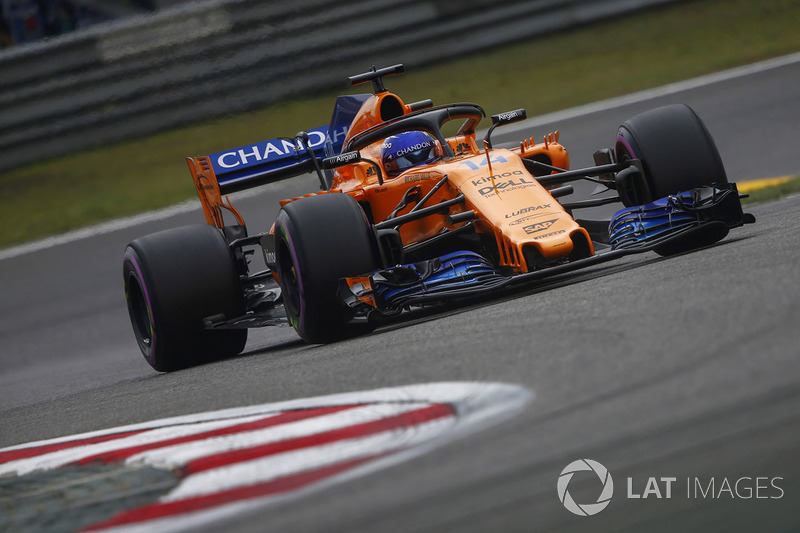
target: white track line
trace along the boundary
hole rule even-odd
[[[161,220],[200,209],[200,203],[196,200],[188,200],[181,203],[165,208],[128,217],[121,218],[61,234],[24,244],[0,250],[0,261],[35,252],[57,246],[109,233],[130,227]]]
[[[665,96],[786,66],[800,62],[799,52],[747,65],[645,90],[531,118],[516,125],[503,129],[504,134],[531,128],[539,125],[562,121],[606,110]],[[167,208],[107,222],[5,249],[0,251],[0,261],[88,238],[113,232],[122,229],[146,223],[165,219],[197,209],[199,205],[196,200],[189,200]]]

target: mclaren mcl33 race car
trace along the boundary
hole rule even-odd
[[[729,183],[716,146],[700,118],[687,105],[672,105],[647,111],[622,123],[613,146],[594,153],[595,167],[569,170],[569,152],[559,143],[559,132],[522,140],[511,148],[492,147],[491,136],[496,128],[526,119],[524,108],[494,115],[484,139],[476,140],[476,129],[486,113],[479,105],[466,102],[434,106],[430,100],[407,103],[384,87],[384,78],[404,71],[401,64],[349,77],[351,84],[372,83],[373,93],[338,97],[329,124],[300,133],[187,160],[207,223],[171,229],[136,239],[126,249],[123,263],[125,295],[135,336],[148,363],[157,371],[169,371],[238,354],[244,349],[248,328],[288,323],[308,343],[327,343],[371,331],[385,317],[418,307],[472,299],[629,254],[651,251],[666,256],[714,244],[732,229],[755,220],[743,210],[735,183]],[[317,174],[320,191],[281,202],[276,221],[267,231],[252,234],[226,194],[310,172]],[[582,201],[567,202],[575,180],[590,180],[611,194]],[[573,217],[575,210],[611,203],[622,204],[610,220],[586,221]]]

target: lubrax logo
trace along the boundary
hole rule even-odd
[[[748,500],[752,499],[775,500],[783,498],[785,492],[782,486],[784,478],[776,476],[745,476],[737,478],[719,477],[688,477],[684,479],[673,476],[649,476],[645,478],[628,477],[626,496],[629,500],[678,498],[712,500]],[[580,516],[591,516],[600,512],[608,506],[613,496],[614,484],[610,472],[599,462],[589,459],[581,459],[572,462],[563,469],[557,480],[557,492],[560,502],[571,512]],[[575,501],[569,491],[569,486],[575,475],[584,472],[595,474],[584,479],[598,478],[602,487],[596,500],[581,504]]]
[[[546,205],[533,206],[527,207],[513,212],[513,213],[505,215],[505,218],[514,218],[521,215],[540,210],[550,208],[552,204],[544,204]]]

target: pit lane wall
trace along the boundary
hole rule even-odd
[[[50,157],[254,108],[305,92],[345,86],[346,77],[376,66],[404,63],[410,68],[641,9],[681,0],[507,0],[495,2],[483,0],[358,0],[346,2],[326,0],[207,0],[95,27],[50,40],[0,51],[0,171]]]

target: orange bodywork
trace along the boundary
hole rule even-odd
[[[330,193],[344,193],[369,206],[374,223],[388,219],[411,187],[419,188],[417,198],[422,198],[446,175],[448,181],[425,203],[426,207],[454,198],[461,193],[465,198],[464,203],[450,207],[448,211],[405,223],[399,229],[403,244],[416,243],[435,236],[446,228],[455,229],[468,222],[448,224],[448,215],[473,210],[476,216],[473,222],[475,231],[493,237],[497,244],[500,265],[516,272],[527,272],[535,269],[528,263],[533,256],[549,262],[567,257],[573,250],[576,239],[581,238],[588,246],[589,253],[594,253],[589,235],[535,178],[524,165],[523,158],[542,160],[563,170],[570,168],[568,151],[558,143],[558,131],[543,137],[540,143],[531,138],[512,149],[484,149],[478,146],[474,134],[449,136],[446,140],[454,156],[411,169],[395,177],[386,177],[380,184],[374,164],[380,165],[381,140],[360,149],[362,161],[337,169],[334,173]],[[231,204],[222,201],[214,172],[205,157],[187,158],[208,223],[223,228],[222,211],[229,210],[242,225],[241,217]],[[411,108],[395,94],[385,91],[374,95],[364,102],[347,132],[346,141],[368,129],[411,112]],[[413,202],[396,215],[408,213],[414,206]],[[297,199],[282,201],[281,205]]]
[[[455,156],[427,165],[417,167],[379,184],[371,163],[365,161],[336,170],[332,186],[370,205],[375,222],[387,219],[410,187],[419,187],[421,198],[446,174],[449,182],[432,196],[426,205],[432,205],[464,193],[466,200],[464,205],[452,207],[450,214],[472,210],[477,214],[476,231],[493,235],[500,251],[500,264],[518,272],[533,270],[526,262],[524,248],[532,245],[546,261],[565,257],[572,252],[574,235],[580,232],[591,248],[591,240],[585,229],[581,228],[550,194],[525,168],[521,158],[541,157],[560,169],[569,169],[569,154],[558,142],[558,132],[547,135],[539,144],[532,139],[522,142],[517,149],[490,149],[488,163],[485,152],[479,149],[474,134],[453,137],[446,139]],[[431,216],[402,225],[399,230],[405,245],[432,237],[448,226],[447,215]],[[348,139],[366,129],[380,123],[380,103],[386,98],[397,97],[389,93],[382,93],[367,101],[362,107],[348,134]],[[380,143],[374,143],[360,151],[363,158],[380,164]],[[404,214],[412,208],[413,204],[397,214]]]
[[[244,225],[243,218],[233,205],[228,197],[226,197],[227,205],[222,199],[219,185],[208,156],[186,158],[203,208],[207,223],[222,229],[225,225],[223,217],[223,208],[231,212],[240,225]]]

